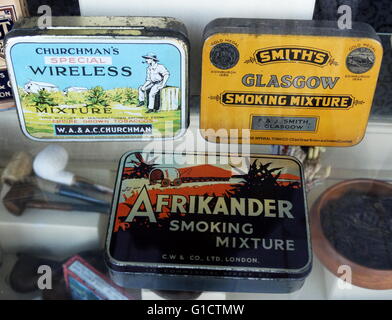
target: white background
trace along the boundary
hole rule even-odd
[[[181,0],[133,0],[129,1],[123,0],[98,1],[94,0],[80,0],[81,15],[90,16],[105,16],[109,15],[118,16],[167,16],[176,18],[182,21],[186,26],[188,30],[191,43],[191,67],[190,71],[191,81],[191,94],[198,94],[200,86],[200,55],[202,44],[202,36],[205,26],[211,21],[216,18],[228,17],[249,18],[302,19],[312,19],[314,8],[315,0],[202,0],[191,1]]]

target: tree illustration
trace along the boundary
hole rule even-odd
[[[115,92],[112,97],[112,100],[113,102],[122,103],[123,100],[123,96],[121,92]]]
[[[145,161],[143,157],[140,153],[136,153],[135,155],[137,159],[137,161],[133,160],[130,162],[134,163],[134,165],[132,169],[132,171],[126,178],[125,176],[126,179],[139,178],[148,178],[151,171],[155,168],[156,164],[155,164],[151,161]]]
[[[85,102],[85,98],[84,98],[86,93],[84,92],[71,92],[73,91],[69,92],[64,96],[64,102],[67,104],[82,104]]]
[[[37,106],[47,105],[49,106],[53,106],[55,105],[54,101],[49,92],[44,89],[42,89],[38,91],[38,93],[34,95],[32,99],[33,103]]]
[[[124,94],[124,104],[137,104],[137,100],[138,101],[136,93],[131,89],[130,88],[126,88]]]
[[[88,91],[86,98],[87,104],[87,106],[92,106],[96,105],[101,106],[107,106],[109,105],[108,100],[109,102],[109,99],[104,89],[100,86],[96,86]]]

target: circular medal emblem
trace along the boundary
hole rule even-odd
[[[375,62],[375,57],[374,53],[371,49],[363,47],[355,49],[354,50],[350,52],[346,59],[346,65],[348,69],[352,72],[357,74],[361,74],[366,72],[370,70],[373,66]]]
[[[213,47],[210,53],[210,60],[212,64],[216,67],[220,69],[225,69],[223,70],[229,69],[233,67],[238,63],[239,57],[239,52],[237,48],[233,45],[229,43],[221,43]]]

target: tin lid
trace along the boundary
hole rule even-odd
[[[294,35],[332,36],[341,37],[350,37],[371,38],[380,41],[380,40],[374,29],[368,24],[360,22],[353,22],[352,29],[340,29],[335,21],[294,20],[286,19],[255,19],[233,18],[219,18],[212,21],[205,27],[204,34],[204,39],[206,39],[210,36],[217,33],[238,33],[261,34]]]
[[[22,20],[13,32],[7,35],[5,49],[9,74],[15,98],[21,129],[28,138],[39,141],[109,141],[113,140],[130,141],[147,141],[153,139],[174,139],[183,135],[189,124],[188,100],[189,46],[185,26],[174,18],[155,17],[53,17],[51,26],[41,30],[38,26],[39,21],[36,17]],[[32,102],[38,95],[41,101]]]
[[[359,143],[364,137],[382,59],[382,48],[379,37],[369,25],[361,23],[354,24],[352,30],[340,30],[336,22],[324,21],[247,19],[216,19],[206,27],[203,54],[200,125],[203,137],[209,141],[216,141],[218,129],[223,127],[227,129],[248,130],[251,144],[283,144],[315,146],[352,146]],[[225,143],[231,139],[240,142],[248,138],[231,134],[218,141]],[[222,119],[222,112],[228,115]]]
[[[120,161],[106,245],[106,256],[109,267],[116,272],[160,275],[167,274],[187,277],[192,276],[268,279],[282,279],[305,278],[310,271],[312,260],[307,211],[303,181],[302,166],[295,158],[287,157],[252,155],[248,156],[189,153],[185,154],[131,152],[124,155]]]

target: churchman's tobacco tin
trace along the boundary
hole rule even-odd
[[[122,157],[119,167],[106,243],[106,259],[112,279],[120,286],[156,289],[207,291],[267,292],[286,293],[300,289],[311,269],[312,261],[308,221],[301,164],[295,158],[261,155],[242,156],[235,155],[129,152]]]
[[[205,29],[202,59],[202,80],[200,126],[202,135],[210,141],[234,141],[243,142],[244,132],[249,139],[244,142],[255,144],[273,144],[319,146],[351,146],[360,142],[364,136],[376,86],[383,52],[379,38],[371,26],[363,23],[353,23],[352,29],[339,29],[336,21],[270,20],[250,19],[218,19],[211,22]]]
[[[21,127],[26,136],[32,139],[42,141],[79,141],[173,139],[182,135],[188,126],[188,43],[186,28],[182,23],[172,18],[160,17],[52,17],[52,26],[41,26],[39,18],[27,18],[19,21],[6,38],[6,53],[11,82],[15,96]]]

